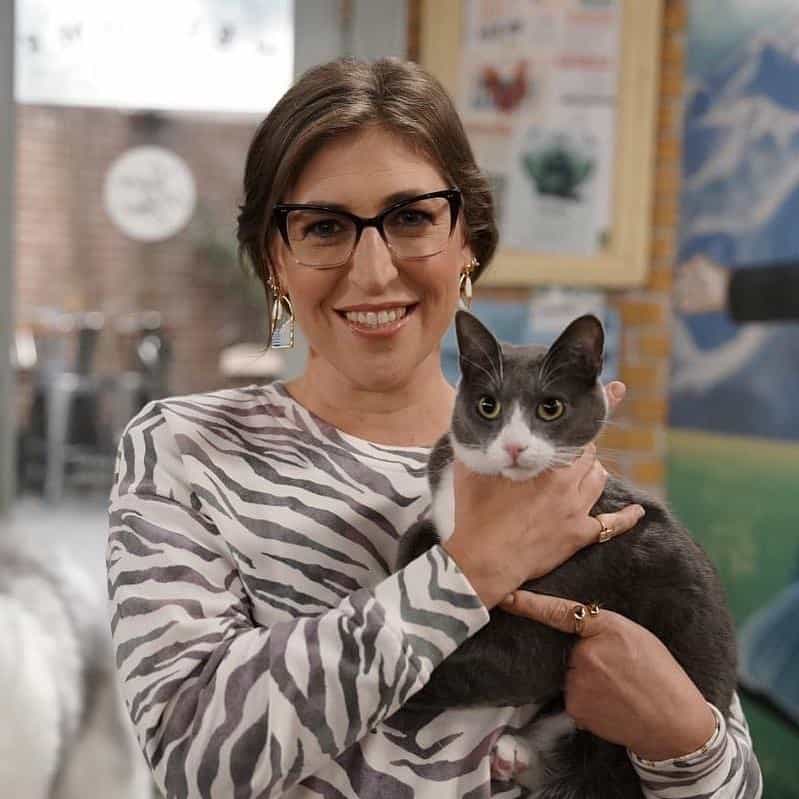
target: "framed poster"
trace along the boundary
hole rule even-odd
[[[438,77],[454,98],[479,163],[492,182],[500,231],[500,249],[481,282],[486,285],[523,286],[546,284],[622,287],[644,284],[648,271],[651,236],[662,0],[422,0],[420,62]]]

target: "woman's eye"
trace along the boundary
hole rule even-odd
[[[496,398],[486,395],[480,398],[477,403],[477,409],[479,414],[485,418],[491,420],[497,418],[501,410],[501,404]]]
[[[338,234],[341,230],[341,225],[335,220],[320,220],[308,226],[306,230],[306,235],[315,236],[321,238],[327,238]]]
[[[408,209],[399,213],[399,221],[402,225],[411,226],[421,225],[427,222],[428,220],[427,216],[419,211]]]
[[[397,231],[413,229],[426,228],[433,224],[433,219],[431,215],[422,209],[413,207],[401,209],[390,215],[386,222],[386,226],[390,229]]]
[[[545,400],[538,404],[536,411],[539,418],[545,421],[553,421],[561,417],[565,410],[565,405],[561,400],[553,398]]]

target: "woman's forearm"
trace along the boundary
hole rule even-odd
[[[648,799],[692,799],[699,797],[706,799],[759,799],[762,795],[762,776],[737,694],[733,699],[729,716],[726,721],[717,710],[713,708],[718,720],[717,730],[705,746],[686,756],[663,761],[651,762],[630,754],[633,765],[639,775],[644,795]],[[678,784],[685,787],[677,788]]]

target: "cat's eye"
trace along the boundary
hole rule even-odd
[[[501,409],[501,403],[495,398],[489,395],[484,395],[477,401],[477,409],[480,415],[489,420],[495,419],[499,416]]]
[[[565,410],[565,405],[561,400],[554,398],[550,398],[539,403],[536,409],[537,416],[544,421],[553,421],[561,417]]]

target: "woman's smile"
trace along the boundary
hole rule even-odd
[[[391,302],[378,304],[365,304],[336,310],[337,315],[343,319],[353,333],[370,337],[392,337],[405,327],[420,303],[403,303]]]

